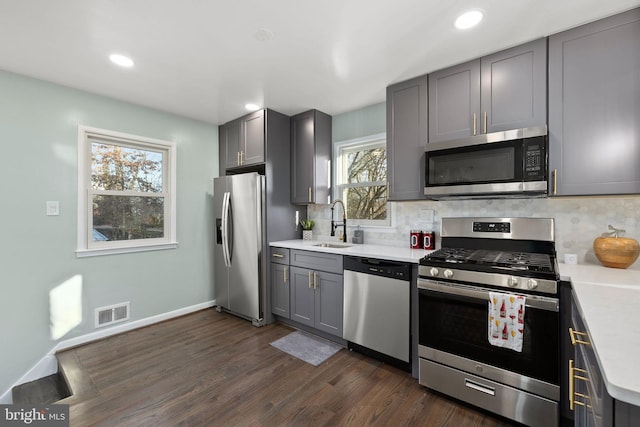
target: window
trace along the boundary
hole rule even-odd
[[[177,247],[175,236],[176,222],[175,183],[176,148],[175,143],[82,126],[79,126],[78,135],[78,256],[86,256]]]
[[[335,174],[336,191],[335,195],[337,199],[341,199],[346,205],[348,219],[351,224],[368,225],[390,225],[390,213],[387,207],[387,173],[386,150],[386,134],[378,134],[370,137],[336,143],[334,152],[336,169]]]

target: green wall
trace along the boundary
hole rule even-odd
[[[386,131],[386,103],[377,104],[341,114],[333,116],[332,121],[332,142],[339,142],[387,132]]]
[[[82,279],[82,321],[60,340],[94,332],[94,308],[130,301],[131,320],[141,319],[213,300],[211,200],[212,178],[218,175],[218,137],[217,126],[126,103],[22,76],[0,71],[0,139],[2,146],[0,174],[1,187],[0,216],[0,341],[1,345],[0,378],[0,395],[41,359],[57,343],[50,338],[49,291],[78,274]],[[177,142],[177,249],[76,259],[77,128],[79,124]],[[46,216],[46,201],[60,201],[60,216]]]

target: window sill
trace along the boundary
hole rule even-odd
[[[143,252],[160,250],[175,249],[179,246],[177,242],[167,243],[150,245],[118,248],[90,249],[82,249],[76,250],[76,257],[80,258],[127,253]]]

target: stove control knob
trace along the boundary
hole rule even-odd
[[[454,274],[452,270],[446,269],[443,274],[445,278],[450,279]]]
[[[538,285],[538,284],[537,280],[533,279],[529,279],[527,283],[528,288],[531,290],[536,289]]]
[[[430,270],[431,277],[432,276],[438,276],[439,274],[439,270],[437,268],[433,267]]]
[[[515,287],[518,285],[518,281],[517,277],[509,277],[507,281],[507,285],[510,287]]]

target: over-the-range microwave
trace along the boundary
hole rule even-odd
[[[531,128],[525,128],[479,135],[457,140],[439,142],[426,144],[425,159],[425,181],[424,194],[430,199],[513,198],[546,197],[548,181],[548,149],[547,126]]]

